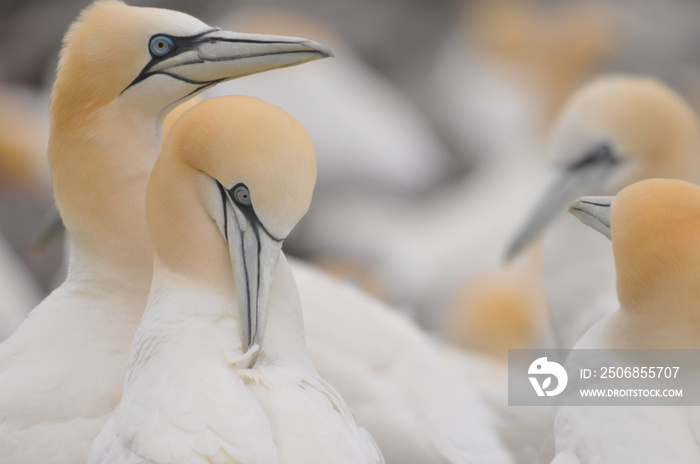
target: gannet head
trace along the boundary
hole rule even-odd
[[[519,349],[531,347],[534,341],[535,323],[533,313],[539,309],[532,300],[532,289],[527,286],[527,282],[520,282],[498,273],[493,273],[475,278],[467,282],[458,292],[449,307],[447,333],[450,340],[465,347],[503,359],[507,357],[508,349]]]
[[[610,76],[595,80],[575,94],[564,109],[551,135],[549,149],[552,167],[552,180],[507,251],[509,259],[532,242],[576,198],[584,195],[613,194],[632,182],[651,177],[694,178],[700,171],[700,128],[696,114],[685,101],[672,90],[654,79],[622,76]]]
[[[670,179],[651,179],[636,183],[624,189],[615,197],[588,197],[577,200],[571,207],[571,212],[583,222],[611,238],[616,265],[618,297],[622,308],[639,308],[657,303],[660,297],[668,306],[676,302],[679,296],[696,305],[700,259],[700,187],[685,181]],[[671,307],[656,307],[661,311],[673,311]]]
[[[272,69],[294,65],[329,56],[331,52],[321,44],[305,39],[277,36],[235,33],[214,28],[187,14],[164,9],[133,7],[116,0],[104,0],[95,3],[84,10],[77,21],[73,23],[65,37],[52,100],[52,114],[64,116],[102,106],[117,99],[123,101],[149,115],[156,115],[187,97],[223,81]],[[66,104],[75,111],[58,111],[57,105],[63,109]]]
[[[283,240],[308,210],[316,178],[316,162],[310,137],[299,123],[284,111],[255,98],[229,96],[205,100],[186,112],[171,128],[149,182],[146,206],[149,229],[157,261],[174,273],[186,275],[200,286],[225,294],[234,289],[240,310],[243,346],[245,350],[262,344],[267,318],[267,305],[271,283]]]
[[[458,290],[452,299],[448,308],[446,332],[450,340],[471,349],[486,353],[503,359],[507,358],[509,349],[521,349],[533,347],[540,338],[544,329],[546,317],[546,294],[541,277],[543,268],[541,246],[537,246],[520,255],[513,261],[494,271],[475,276],[466,281]]]

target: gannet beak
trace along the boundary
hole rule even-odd
[[[535,240],[550,223],[560,214],[565,212],[570,204],[577,198],[597,190],[608,176],[613,172],[613,167],[620,162],[611,156],[609,149],[599,148],[575,164],[561,168],[555,172],[553,179],[544,191],[532,212],[528,216],[524,225],[515,236],[507,250],[506,259],[510,260]]]
[[[569,212],[585,224],[599,232],[611,240],[610,217],[612,203],[615,197],[613,196],[593,196],[589,197],[582,197],[576,200],[569,208]]]
[[[232,79],[273,69],[287,67],[319,59],[333,56],[332,52],[325,46],[314,41],[301,38],[269,35],[239,33],[214,29],[195,36],[187,37],[164,36],[170,43],[171,49],[162,56],[154,56],[128,88],[155,74],[164,74],[188,83],[199,86],[198,90]]]
[[[269,293],[276,266],[281,252],[282,240],[271,235],[259,221],[252,207],[242,208],[233,200],[231,191],[218,184],[223,199],[224,223],[222,232],[228,243],[240,312],[241,331],[244,353],[245,365],[239,367],[248,368],[255,364],[263,342],[267,321]]]

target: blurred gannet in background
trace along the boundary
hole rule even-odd
[[[578,1],[553,5],[531,0],[482,0],[466,3],[461,18],[447,34],[439,49],[429,78],[430,110],[454,145],[460,149],[460,155],[485,167],[506,163],[508,157],[529,157],[533,154],[518,148],[522,143],[538,144],[565,99],[576,86],[614,52],[615,28],[610,12],[604,5]]]
[[[48,130],[42,123],[33,107],[33,102],[26,95],[16,96],[21,93],[20,89],[2,85],[0,89],[0,186],[3,190],[12,189],[24,192],[32,196],[48,196],[49,174],[45,156],[48,139]],[[0,341],[6,339],[20,324],[26,316],[41,300],[44,294],[35,277],[4,237],[0,237]],[[1,217],[0,221],[5,222],[13,221],[13,217]]]
[[[147,223],[154,250],[154,276],[147,307],[134,339],[122,400],[91,448],[89,463],[177,463],[208,462],[231,463],[383,463],[378,447],[367,431],[357,426],[341,396],[317,374],[306,352],[301,308],[292,273],[281,251],[283,241],[309,207],[316,177],[313,143],[301,125],[284,111],[254,98],[237,96],[208,99],[183,115],[175,124],[151,175],[146,200]]]
[[[0,455],[6,463],[68,463],[85,462],[89,446],[120,398],[132,337],[146,303],[152,269],[152,254],[146,231],[144,198],[148,176],[159,152],[160,122],[171,107],[204,89],[228,79],[325,57],[330,53],[322,45],[302,39],[234,33],[213,28],[188,15],[168,10],[130,7],[118,1],[101,1],[87,8],[67,32],[52,96],[49,159],[53,176],[56,201],[71,238],[71,252],[67,280],[31,312],[19,328],[0,347]]]
[[[508,27],[509,21],[499,17],[492,26],[497,35],[517,34],[510,45],[523,48],[514,56],[499,57],[497,52],[480,64],[464,48],[469,44],[461,29],[453,46],[444,46],[437,59],[433,78],[436,95],[430,99],[435,115],[459,152],[467,159],[476,151],[481,155],[474,169],[442,189],[382,202],[376,193],[362,188],[343,198],[323,198],[314,205],[302,231],[309,235],[303,240],[310,245],[302,249],[314,259],[359,266],[361,280],[372,282],[381,296],[413,313],[423,326],[444,332],[446,312],[457,290],[468,279],[500,268],[507,245],[530,198],[537,190],[545,170],[541,147],[541,135],[547,123],[542,101],[549,97],[558,101],[561,97],[546,94],[555,87],[557,94],[574,85],[597,65],[610,48],[609,28],[599,9],[580,6],[551,13],[544,19],[532,14],[521,2],[488,2],[482,7],[493,15],[522,15],[517,32]],[[560,65],[559,55],[567,56],[566,65]],[[481,87],[474,83],[483,79]]]
[[[602,77],[591,82],[574,95],[562,113],[550,139],[549,151],[552,179],[510,247],[509,254],[514,255],[546,229],[544,278],[556,342],[562,348],[570,348],[594,322],[617,307],[614,284],[615,270],[609,243],[601,237],[585,234],[573,219],[564,216],[568,204],[580,195],[613,194],[630,183],[650,177],[668,177],[700,182],[700,128],[696,114],[682,98],[664,84],[651,78],[617,75]]]
[[[595,323],[576,345],[576,349],[700,349],[700,313],[698,309],[698,290],[700,286],[700,187],[684,181],[653,179],[628,186],[615,197],[583,197],[570,207],[573,215],[611,239],[617,275],[617,294],[620,304],[619,309]],[[559,407],[555,424],[556,457],[552,464],[614,464],[631,462],[643,464],[673,463],[679,464],[700,462],[700,432],[698,428],[700,417],[697,407],[588,406],[584,407]],[[693,377],[698,373],[685,373]]]
[[[484,353],[505,361],[510,349],[541,348],[548,345],[549,327],[546,293],[542,279],[543,265],[541,245],[532,247],[512,262],[495,271],[476,276],[466,281],[456,294],[448,310],[445,334],[448,340],[458,346]]]
[[[0,184],[5,188],[9,186],[15,188],[23,189],[35,194],[44,194],[49,193],[50,177],[46,160],[46,147],[48,143],[48,122],[44,120],[38,108],[37,103],[29,91],[20,87],[3,84],[0,87],[0,152],[2,165],[0,171]]]
[[[445,337],[448,343],[443,346],[442,354],[447,356],[446,361],[469,379],[492,378],[488,383],[477,382],[479,389],[490,393],[487,397],[502,419],[498,428],[502,439],[518,462],[549,462],[553,455],[553,442],[552,427],[554,410],[550,407],[517,407],[507,406],[507,368],[508,350],[552,347],[544,284],[542,277],[543,260],[541,246],[533,246],[516,259],[497,270],[479,275],[467,280],[458,290],[448,308],[445,330]],[[466,352],[471,353],[468,364],[464,359]],[[476,353],[484,356],[480,363]]]

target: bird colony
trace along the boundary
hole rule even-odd
[[[264,8],[235,9],[206,22],[173,9],[131,6],[118,0],[99,0],[85,7],[66,29],[50,82],[43,90],[0,83],[0,263],[0,464],[631,464],[700,463],[700,412],[695,406],[516,406],[509,404],[509,349],[700,349],[700,118],[700,72],[686,69],[683,80],[643,65],[644,21],[614,2],[471,0],[428,52],[430,65],[403,80],[377,69],[334,28],[307,15]],[[24,219],[28,203],[46,215],[42,221]],[[36,264],[53,252],[55,266]]]

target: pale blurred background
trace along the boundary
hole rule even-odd
[[[319,264],[397,306],[438,335],[445,332],[446,316],[469,280],[498,268],[521,215],[537,194],[545,161],[545,142],[551,122],[570,93],[593,76],[605,72],[642,73],[662,78],[698,108],[700,101],[700,3],[690,0],[537,1],[533,0],[372,0],[204,1],[129,1],[133,5],[163,7],[191,13],[212,25],[241,31],[304,36],[328,44],[337,58],[238,80],[218,87],[209,94],[242,93],[258,96],[289,111],[303,123],[314,139],[319,162],[319,178],[312,209],[286,245],[287,251]],[[52,201],[45,159],[48,99],[62,34],[88,1],[1,0],[0,9],[0,235],[36,279],[35,298],[50,290],[60,278],[62,247],[58,241],[40,253],[32,247],[33,236]],[[22,273],[19,263],[10,268]]]

